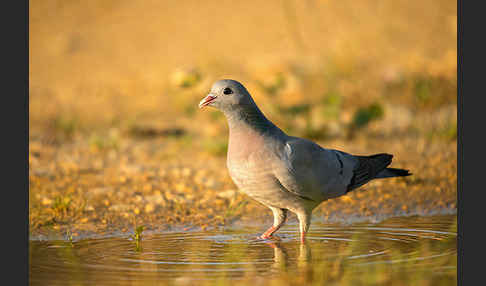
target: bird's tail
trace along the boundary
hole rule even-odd
[[[350,183],[347,188],[347,192],[348,192],[361,186],[374,179],[395,177],[412,175],[408,170],[403,169],[391,168],[386,168],[391,162],[394,155],[382,153],[369,156],[356,156],[358,163],[356,167],[353,171],[353,176]]]
[[[375,179],[384,178],[396,177],[409,176],[413,174],[409,172],[410,171],[405,169],[391,168],[385,168],[385,169],[378,173]]]

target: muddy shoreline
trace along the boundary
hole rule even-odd
[[[216,156],[202,152],[195,153],[190,143],[182,143],[180,138],[158,138],[147,140],[124,138],[117,148],[94,149],[87,139],[81,138],[61,145],[46,144],[40,140],[30,139],[29,180],[29,226],[31,239],[60,239],[129,234],[139,225],[144,225],[147,232],[158,232],[178,230],[204,230],[234,225],[257,224],[263,229],[271,222],[271,212],[257,202],[238,192],[227,173],[224,155]],[[414,175],[409,177],[374,181],[344,196],[324,202],[314,210],[312,219],[330,223],[349,223],[363,221],[377,222],[389,217],[418,215],[425,216],[456,213],[457,181],[457,147],[455,142],[422,138],[409,137],[403,138],[358,138],[354,140],[330,140],[318,142],[322,146],[339,149],[354,154],[369,154],[387,151],[395,155],[392,166],[409,169]],[[289,222],[295,221],[295,215],[290,215]]]

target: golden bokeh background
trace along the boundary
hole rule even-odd
[[[401,113],[395,110],[388,112],[388,106],[403,106],[412,114],[425,108],[437,110],[446,105],[453,111],[456,102],[457,36],[456,1],[310,1],[149,1],[94,0],[70,1],[30,1],[29,11],[30,117],[31,137],[55,133],[84,134],[113,127],[123,130],[145,121],[163,127],[176,126],[209,135],[215,132],[201,127],[194,129],[194,120],[218,121],[214,128],[224,129],[224,121],[210,112],[197,112],[197,104],[217,78],[234,78],[246,85],[264,112],[283,127],[300,135],[298,119],[288,118],[282,108],[307,104],[311,106],[313,128],[322,131],[325,124],[334,120],[321,116],[320,104],[331,94],[339,97],[340,107],[336,122],[340,124],[350,123],[358,108],[379,101],[387,115]],[[446,125],[455,120],[454,113],[448,112]],[[409,120],[404,124],[409,127],[414,124]],[[392,124],[390,120],[384,120],[386,126]]]

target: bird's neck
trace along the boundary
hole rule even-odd
[[[262,135],[273,131],[277,131],[283,132],[264,116],[264,115],[256,105],[249,105],[251,106],[240,107],[237,109],[230,110],[226,110],[224,113],[227,119],[231,137],[231,134],[240,131],[245,131],[254,132]]]

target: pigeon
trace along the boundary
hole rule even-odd
[[[274,224],[261,235],[259,239],[268,239],[285,224],[289,211],[295,214],[299,221],[300,241],[304,242],[311,223],[312,210],[324,201],[344,195],[374,179],[408,176],[412,174],[407,170],[387,167],[391,164],[393,155],[384,153],[367,156],[359,156],[332,149],[327,149],[307,139],[289,136],[264,116],[246,88],[236,80],[224,79],[215,82],[212,86],[209,94],[200,101],[199,108],[213,107],[223,112],[227,120],[229,131],[229,138],[227,154],[227,168],[233,181],[240,191],[269,208],[273,212]]]

